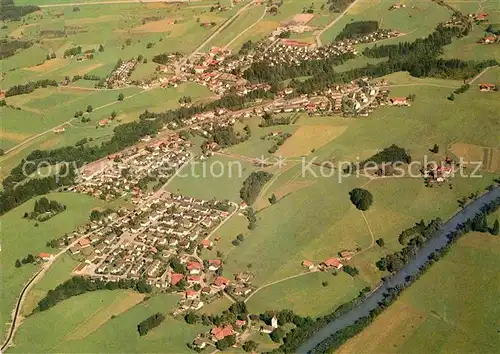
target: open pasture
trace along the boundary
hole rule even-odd
[[[457,244],[452,246],[450,253],[433,266],[393,304],[366,329],[362,333],[348,341],[339,351],[343,354],[352,353],[401,353],[418,353],[430,351],[436,353],[494,352],[498,337],[496,328],[500,314],[500,308],[496,300],[499,296],[498,287],[491,285],[500,283],[499,275],[494,266],[500,251],[500,239],[487,234],[472,233],[463,237]]]
[[[388,44],[397,43],[403,41],[414,41],[415,39],[425,37],[431,33],[439,22],[447,21],[451,15],[450,11],[432,1],[418,0],[417,1],[411,0],[399,1],[407,7],[390,11],[389,9],[395,2],[391,0],[382,0],[378,1],[368,0],[360,0],[348,13],[333,26],[323,33],[322,38],[323,43],[333,42],[338,33],[344,28],[347,23],[358,21],[378,21],[380,27],[399,31],[406,35],[386,40],[381,43]],[[368,44],[364,46],[371,46],[374,44]]]
[[[10,211],[2,216],[2,251],[0,257],[2,265],[2,280],[3,290],[1,294],[1,315],[4,320],[2,324],[2,334],[5,329],[15,302],[23,286],[37,270],[38,266],[27,264],[19,268],[15,268],[15,260],[25,258],[29,253],[36,255],[41,252],[55,253],[54,249],[46,247],[46,242],[59,237],[74,230],[79,226],[88,221],[88,217],[92,209],[103,204],[102,202],[87,196],[71,193],[51,193],[46,198],[57,200],[68,208],[61,213],[44,222],[40,222],[38,227],[35,227],[35,222],[23,218],[24,212],[33,212],[34,202],[40,198],[35,198]]]
[[[195,335],[208,328],[201,325],[188,325],[183,321],[173,319],[168,314],[178,300],[178,296],[163,294],[155,295],[148,300],[133,306],[139,295],[120,290],[112,291],[103,290],[85,294],[64,301],[47,311],[38,313],[31,317],[27,318],[19,330],[15,342],[16,346],[11,349],[13,353],[38,352],[51,353],[60,352],[69,353],[92,352],[121,353],[132,348],[138,352],[159,353],[181,353],[188,352],[186,343],[191,342]],[[160,312],[167,316],[164,322],[145,336],[141,338],[137,331],[137,324],[151,315]],[[36,347],[32,346],[34,337],[38,338]],[[51,326],[43,325],[50,322]]]

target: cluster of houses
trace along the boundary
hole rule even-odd
[[[436,184],[441,184],[449,180],[453,177],[456,170],[456,165],[450,157],[446,157],[444,162],[438,164],[432,163],[427,165],[423,171],[423,175],[426,185]]]
[[[500,89],[500,85],[497,85],[493,83],[481,83],[479,86],[480,91],[482,92],[486,92],[497,91]]]
[[[140,200],[144,192],[143,181],[149,182],[152,178],[169,177],[191,157],[188,148],[192,145],[174,134],[168,138],[151,141],[141,147],[137,146],[84,166],[80,170],[79,183],[72,187],[72,190],[106,200],[111,200],[122,196],[128,193],[132,195],[134,200]]]
[[[119,217],[112,215],[108,216],[104,225],[100,228],[93,226],[94,230],[87,234],[75,233],[79,237],[78,241],[69,251],[74,255],[84,257],[84,264],[77,270],[78,274],[114,281],[124,278],[131,279],[146,279],[147,283],[160,290],[178,286],[174,289],[182,294],[184,299],[182,303],[183,308],[199,309],[204,305],[200,298],[202,293],[209,295],[221,291],[229,284],[229,280],[216,274],[222,264],[221,260],[215,259],[203,261],[196,255],[195,249],[210,247],[211,241],[206,239],[210,232],[228,217],[231,206],[228,202],[201,200],[167,193],[162,196],[154,199],[125,216]],[[171,263],[174,258],[183,267],[184,271],[174,270]]]
[[[398,3],[394,4],[389,8],[390,11],[399,9],[404,8],[406,8],[406,4]]]
[[[306,268],[310,271],[321,271],[336,270],[340,270],[343,266],[342,262],[341,264],[341,259],[335,257],[331,257],[318,264],[315,264],[314,262],[307,260],[303,260],[301,264],[302,266]]]
[[[114,70],[109,76],[106,80],[106,86],[109,88],[115,88],[124,86],[130,82],[130,76],[135,68],[137,64],[136,58],[131,60],[123,63]]]

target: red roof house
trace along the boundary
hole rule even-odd
[[[211,332],[212,338],[214,341],[218,341],[224,339],[225,337],[233,335],[234,333],[232,325],[225,325],[227,326],[220,327],[216,327],[212,328]]]
[[[46,253],[39,253],[39,257],[44,261],[48,261],[51,260],[54,256],[52,254]]]
[[[218,276],[214,281],[214,286],[219,287],[226,287],[230,282],[230,280],[229,279],[222,276]]]
[[[201,276],[195,275],[189,275],[187,279],[188,283],[193,284],[197,284],[201,283]]]
[[[175,285],[184,278],[184,275],[179,273],[172,273],[171,276],[171,281],[172,285]]]
[[[339,259],[333,257],[326,260],[322,263],[323,265],[324,266],[329,268],[331,267],[337,269],[339,269],[343,267],[344,266],[340,263]]]
[[[208,248],[213,246],[213,242],[209,240],[205,239],[200,242],[200,245],[204,248]]]

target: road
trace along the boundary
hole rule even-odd
[[[185,65],[185,64],[189,58],[190,59],[202,50],[205,45],[207,44],[234,21],[239,15],[249,7],[254,4],[255,0],[251,0],[249,3],[240,9],[229,19],[211,35],[200,45],[187,57],[181,61],[180,66]]]
[[[321,36],[330,28],[336,24],[342,18],[347,14],[349,10],[357,4],[360,0],[355,0],[335,19],[331,22],[325,27],[316,35],[316,39],[317,47],[323,46],[322,45]]]
[[[262,16],[254,23],[241,32],[235,37],[227,44],[224,47],[224,49],[226,49],[232,45],[236,40],[249,30],[258,24],[265,16],[267,12],[267,7],[264,7],[264,10]]]
[[[297,351],[299,353],[308,353],[329,337],[341,329],[351,325],[360,318],[369,315],[372,310],[378,307],[379,302],[384,299],[384,294],[391,288],[406,283],[406,278],[419,272],[421,266],[427,262],[429,256],[438,249],[448,244],[448,240],[447,235],[468,219],[472,218],[479,212],[483,205],[492,201],[500,197],[500,186],[493,190],[486,193],[474,201],[458,212],[445,223],[435,237],[429,240],[407,264],[404,268],[394,275],[386,280],[382,285],[368,296],[365,301],[356,307],[332,321],[309,338],[308,341],[302,344]]]
[[[111,1],[104,1],[84,2],[80,2],[66,3],[56,4],[36,5],[42,8],[49,8],[56,7],[73,6],[96,5],[122,4],[137,3],[162,3],[169,2],[174,3],[183,2],[187,3],[194,2],[200,0],[118,0],[114,1],[110,0]]]

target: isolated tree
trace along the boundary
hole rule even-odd
[[[111,115],[111,119],[112,119],[116,118],[117,114],[116,111],[112,111],[110,117]]]
[[[271,197],[270,196],[269,201],[272,205],[273,204],[277,203],[277,198],[274,193],[273,193]]]
[[[89,114],[90,113],[93,111],[93,107],[90,105],[89,104],[86,110]]]
[[[436,154],[439,153],[439,146],[436,144],[434,144],[433,149],[432,147],[431,152],[436,153]]]
[[[142,54],[141,54],[137,57],[137,61],[140,62],[142,62],[143,58],[144,58]]]
[[[100,52],[104,52],[104,48],[102,44],[99,46],[98,52],[99,51]]]
[[[453,101],[455,100],[455,94],[453,93],[451,93],[449,97],[448,95],[448,100]]]
[[[258,345],[255,341],[251,340],[249,340],[244,343],[242,347],[245,352],[255,352],[258,346]]]
[[[364,189],[359,188],[355,188],[349,193],[351,202],[355,205],[357,209],[364,211],[368,210],[371,205],[373,202],[373,198],[372,194],[368,191]]]
[[[385,242],[383,238],[380,238],[376,240],[377,245],[381,247],[383,247],[385,244]]]
[[[16,269],[17,268],[21,267],[21,261],[18,259],[16,259],[15,264]]]
[[[123,101],[125,97],[123,93],[120,93],[118,96],[118,101]]]
[[[494,235],[499,235],[500,233],[500,224],[498,219],[496,219],[491,230],[491,234]]]

